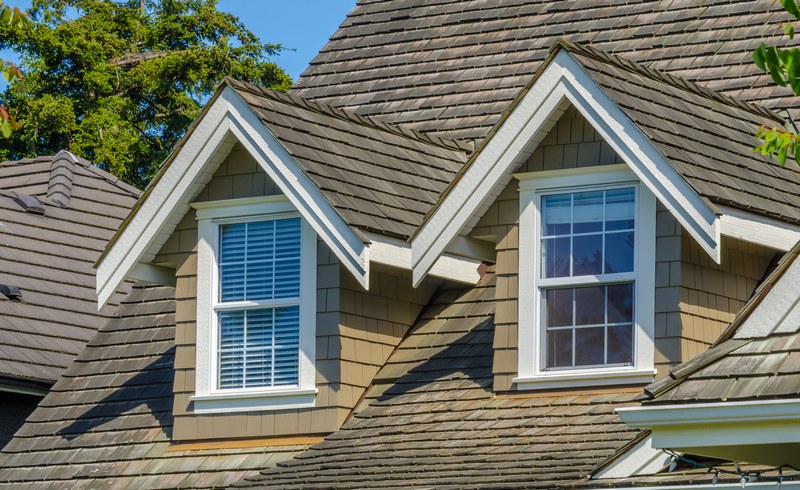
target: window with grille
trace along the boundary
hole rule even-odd
[[[532,389],[643,383],[653,381],[654,365],[656,200],[653,194],[625,164],[517,174],[520,184],[517,375],[511,382],[519,389]]]
[[[214,308],[217,315],[218,328],[217,373],[219,389],[234,389],[266,387],[297,386],[299,362],[300,254],[301,223],[299,217],[221,224],[219,232],[219,298]]]
[[[541,312],[545,338],[545,364],[547,369],[613,365],[631,365],[633,361],[633,320],[635,268],[635,206],[636,192],[633,187],[542,195],[541,229],[540,292],[543,305]]]

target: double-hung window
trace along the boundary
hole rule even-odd
[[[654,294],[655,200],[651,193],[626,169],[615,166],[610,169],[579,170],[566,175],[552,172],[520,175],[520,222],[519,375],[515,381],[520,389],[530,388],[627,383],[653,380],[653,300]]]
[[[198,249],[197,394],[192,398],[196,413],[294,408],[313,405],[315,392],[314,383],[316,237],[310,226],[285,199],[277,196],[210,203],[197,203],[199,244]]]

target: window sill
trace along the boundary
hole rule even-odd
[[[642,370],[629,370],[607,371],[573,373],[565,372],[541,374],[534,376],[517,377],[512,379],[516,390],[532,390],[562,388],[589,387],[634,384],[648,384],[652,382],[656,373],[656,369],[646,369]]]
[[[189,398],[194,405],[193,413],[198,414],[222,413],[292,409],[313,407],[318,389],[287,389],[270,391],[222,393],[207,395],[195,395]]]

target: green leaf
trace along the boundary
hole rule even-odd
[[[8,120],[3,120],[0,124],[0,135],[5,138],[9,138],[11,135],[13,131],[11,126]]]
[[[754,62],[757,66],[757,67],[763,71],[767,71],[766,64],[766,57],[765,53],[766,47],[763,42],[753,53],[753,58]]]
[[[800,10],[796,4],[795,0],[781,0],[781,3],[784,9],[791,14],[800,21]]]
[[[794,28],[793,24],[789,23],[787,23],[784,27],[784,34],[787,35],[792,41],[794,38]]]

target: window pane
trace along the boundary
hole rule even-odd
[[[300,245],[301,225],[300,218],[284,219],[231,224],[220,226],[220,300],[223,302],[247,300],[252,301],[299,297],[300,279]]]
[[[573,326],[573,289],[552,289],[546,291],[546,324],[548,327],[557,326]]]
[[[558,330],[550,330],[547,334],[547,368],[560,367],[565,367],[572,366],[572,354],[573,346],[572,337],[573,329],[560,329]]]
[[[634,232],[622,232],[620,233],[610,233],[605,235],[606,242],[605,247],[606,254],[605,257],[605,273],[633,272],[634,246]]]
[[[632,323],[633,319],[633,283],[626,284],[607,285],[608,293],[608,323]]]
[[[605,323],[605,286],[598,286],[594,287],[584,287],[575,289],[575,297],[576,325],[601,325]]]
[[[543,236],[568,235],[571,231],[571,194],[559,194],[557,195],[549,195],[543,197]]]
[[[635,206],[635,192],[634,188],[624,188],[622,189],[613,189],[606,191],[606,230],[630,230],[634,229]]]
[[[574,194],[573,227],[573,233],[577,234],[591,232],[599,232],[603,230],[603,198],[604,194],[601,190],[600,192],[584,192]]]
[[[608,364],[632,364],[633,358],[633,325],[608,326]]]
[[[575,330],[575,366],[581,366],[600,365],[604,364],[605,338],[605,327],[591,327],[589,328],[579,328]]]
[[[591,275],[598,275],[602,273],[603,254],[602,253],[602,242],[603,234],[594,235],[576,236],[573,239],[573,271],[572,276]]]
[[[570,237],[543,239],[543,253],[544,277],[548,278],[557,277],[566,277],[570,275]]]
[[[545,357],[546,368],[555,368],[589,366],[597,366],[607,364],[629,364],[633,360],[633,283],[546,289],[544,295]]]
[[[634,271],[635,209],[635,187],[549,195],[542,196],[542,245],[541,276],[545,278],[572,277],[628,272]]]

